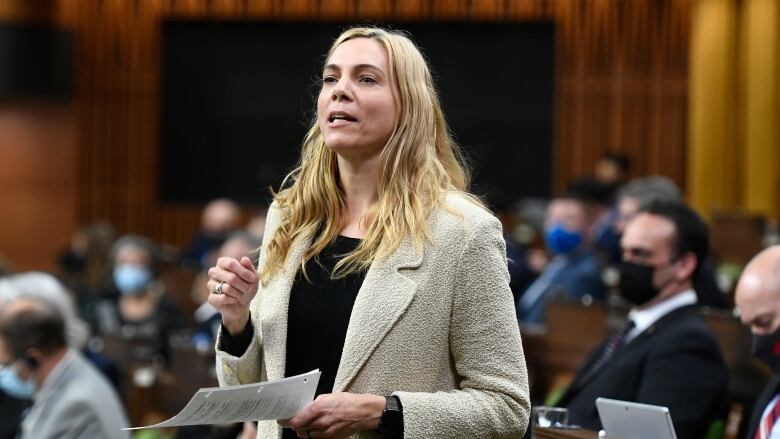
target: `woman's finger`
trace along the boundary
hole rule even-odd
[[[251,284],[257,281],[257,275],[256,271],[243,265],[233,258],[222,257],[218,259],[216,266],[226,271],[233,273],[247,283]]]
[[[255,286],[246,282],[234,273],[215,267],[209,270],[209,277],[217,283],[222,282],[233,287],[241,294],[249,294]],[[215,284],[213,288],[217,288]]]
[[[226,307],[239,305],[240,303],[236,298],[224,295],[215,294],[213,292],[209,294],[207,299],[208,303],[218,310],[222,310]]]
[[[277,421],[283,427],[287,427],[295,429],[297,431],[302,431],[310,428],[310,424],[318,418],[321,414],[314,406],[314,402],[309,403],[291,418]]]
[[[250,258],[246,256],[243,256],[240,261],[241,265],[242,265],[248,269],[254,271],[256,274],[256,269]]]
[[[229,297],[241,303],[245,302],[246,294],[235,288],[229,284],[225,282],[213,280],[209,280],[207,283],[207,286],[211,294],[218,296],[224,296]]]

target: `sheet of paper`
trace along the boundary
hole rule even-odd
[[[129,428],[123,430],[132,430],[144,428],[169,427],[189,425],[228,423],[251,421],[285,419],[293,416],[308,403],[313,400],[321,373],[318,369],[308,373],[275,381],[227,387],[203,388],[198,391],[178,414],[164,422],[149,426]]]

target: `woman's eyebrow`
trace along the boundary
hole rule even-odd
[[[364,69],[371,69],[380,72],[384,73],[382,69],[372,64],[368,63],[356,64],[353,69],[357,70]],[[324,70],[330,70],[341,71],[341,67],[336,64],[329,64],[324,67]]]

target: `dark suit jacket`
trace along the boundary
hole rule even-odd
[[[0,439],[14,439],[17,435],[24,411],[30,406],[30,401],[17,399],[0,390]]]
[[[778,387],[780,387],[780,375],[775,374],[764,389],[754,405],[752,411],[751,418],[746,438],[751,439],[755,436],[762,415],[767,406],[778,392]]]
[[[728,372],[717,341],[699,314],[697,306],[685,306],[669,313],[614,353],[611,359],[590,377],[584,379],[583,375],[600,356],[606,342],[597,347],[588,357],[577,373],[573,382],[559,402],[558,406],[569,407],[569,422],[597,431],[602,427],[595,404],[596,398],[603,397],[669,407],[678,439],[694,438],[699,439],[704,436],[711,421],[721,414],[727,390]]]
[[[603,300],[605,296],[605,290],[601,278],[601,268],[595,254],[588,250],[578,250],[571,254],[555,256],[545,270],[516,300],[516,309],[518,320],[526,324],[533,323],[545,323],[547,303],[555,296],[561,295],[578,302],[586,295],[597,301]],[[543,288],[543,294],[528,308],[523,307],[523,296],[538,288]]]

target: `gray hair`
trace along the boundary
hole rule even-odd
[[[636,199],[639,205],[643,206],[653,201],[659,200],[670,201],[682,201],[682,193],[675,183],[667,177],[655,175],[635,179],[629,182],[619,190],[617,198],[618,202],[628,198]]]
[[[61,315],[65,324],[66,339],[69,346],[80,350],[86,343],[90,335],[90,330],[87,324],[78,315],[69,293],[63,284],[52,275],[42,272],[25,272],[0,278],[0,304],[23,298],[31,298],[40,300],[54,307]]]
[[[159,266],[161,257],[159,248],[155,243],[148,239],[137,235],[125,235],[116,240],[116,241],[112,246],[109,254],[112,264],[115,263],[118,254],[124,249],[129,247],[130,248],[138,249],[147,255],[148,267],[156,277],[159,273]]]

